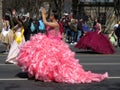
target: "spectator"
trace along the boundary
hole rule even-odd
[[[31,31],[30,28],[30,17],[29,13],[28,13],[24,15],[25,18],[23,22],[23,26],[25,31],[24,30],[25,41],[30,40]]]
[[[71,19],[71,21],[69,25],[71,32],[70,30],[71,35],[70,40],[71,44],[70,42],[71,45],[77,42],[76,38],[77,34],[77,24],[75,19]]]
[[[109,35],[109,39],[113,46],[117,47],[117,35],[116,37],[115,32],[116,31],[112,30]]]
[[[93,27],[93,22],[89,16],[88,18],[87,25],[89,26],[90,30],[91,32]]]
[[[45,26],[41,17],[38,21],[38,33],[41,32],[39,33],[44,34],[45,32]]]
[[[115,33],[118,39],[118,47],[120,47],[120,20],[118,23],[118,27],[116,28]]]
[[[83,20],[84,19],[80,18],[77,25],[78,31],[77,41],[79,41],[79,40],[83,35],[84,34],[83,29]]]
[[[14,36],[13,32],[10,28],[10,24],[8,20],[5,20],[3,23],[2,33],[1,31],[0,36],[0,41],[6,46],[6,50],[4,54],[8,54],[11,44],[13,40],[13,36]]]
[[[66,40],[64,41],[69,42],[70,29],[69,26],[70,18],[69,20],[68,14],[66,14],[64,20],[63,18],[63,23],[65,30],[66,38],[65,36]]]

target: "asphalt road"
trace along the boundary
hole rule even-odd
[[[76,58],[79,59],[80,64],[84,66],[83,67],[86,71],[90,70],[93,72],[97,73],[101,73],[108,72],[109,74],[109,78],[103,81],[98,83],[94,82],[89,84],[69,84],[63,83],[49,82],[51,83],[46,82],[31,80],[29,80],[26,73],[22,73],[21,69],[15,65],[11,64],[6,64],[4,63],[7,55],[2,54],[2,53],[5,49],[6,48],[2,45],[0,45],[0,90],[120,90],[120,48],[115,48],[116,52],[115,54],[109,55],[98,54],[94,52],[90,51],[75,49],[74,46],[70,46],[71,50],[75,52],[76,52]]]

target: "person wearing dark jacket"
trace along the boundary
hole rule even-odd
[[[118,26],[115,30],[115,33],[117,37],[118,43],[118,47],[120,47],[120,21],[118,22]]]
[[[30,22],[29,13],[28,13],[24,15],[25,19],[23,23],[24,31],[25,29],[24,33],[25,41],[29,40],[30,38],[31,33],[30,26]]]
[[[78,27],[78,32],[77,41],[79,41],[79,40],[83,35],[84,34],[83,29],[83,19],[81,17],[78,22],[77,29]]]

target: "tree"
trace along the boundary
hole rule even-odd
[[[62,10],[62,6],[64,2],[64,0],[3,0],[3,14],[4,16],[5,12],[9,10],[9,11],[14,8],[20,13],[22,9],[24,9],[24,13],[29,12],[31,13],[31,15],[39,13],[39,10],[43,2],[49,2],[53,8],[56,8],[58,12],[59,16],[61,16]]]
[[[117,15],[117,20],[120,20],[120,0],[114,0],[114,6],[116,17]]]
[[[74,15],[75,18],[78,12],[78,0],[72,0],[72,11]]]
[[[54,1],[54,5],[56,9],[57,10],[58,10],[59,17],[61,17],[62,13],[62,8],[64,1],[65,0],[52,0]]]

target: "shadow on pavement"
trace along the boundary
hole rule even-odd
[[[17,74],[16,73],[16,77],[23,78],[28,78],[28,76],[27,72],[21,72]]]
[[[86,51],[82,50],[84,51],[76,51],[75,53],[87,54],[101,54],[93,51]]]

